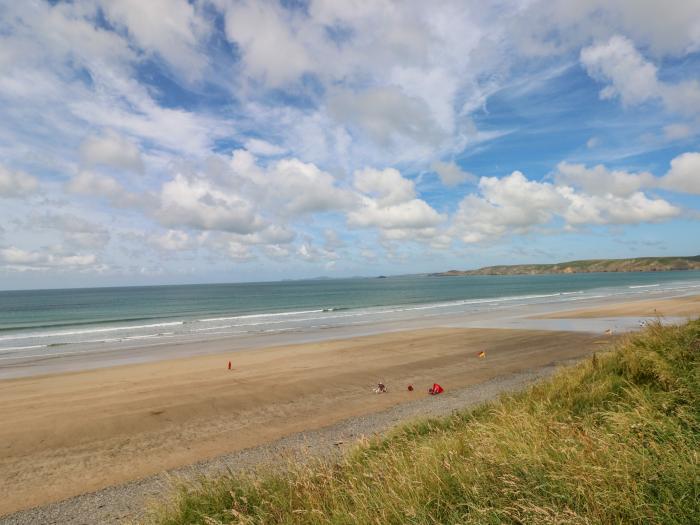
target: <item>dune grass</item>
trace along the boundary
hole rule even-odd
[[[150,519],[157,525],[238,523],[245,524],[337,524],[656,523],[679,524],[700,523],[700,367],[700,320],[677,326],[654,325],[617,343],[614,347],[517,394],[503,396],[497,401],[441,419],[425,420],[399,427],[387,437],[362,443],[340,461],[319,461],[246,475],[228,475],[182,487],[172,501],[154,510]]]

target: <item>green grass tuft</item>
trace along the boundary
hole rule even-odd
[[[517,394],[502,396],[499,400],[440,419],[423,420],[399,427],[385,437],[360,444],[339,462],[319,461],[251,475],[228,475],[183,486],[170,503],[154,510],[149,522],[160,525],[191,524],[365,524],[628,523],[700,524],[700,367],[700,320],[678,327],[655,324],[617,344],[614,349],[599,354]]]

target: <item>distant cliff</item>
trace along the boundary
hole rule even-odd
[[[649,257],[625,259],[609,259],[573,261],[553,264],[530,264],[493,266],[472,270],[453,270],[429,275],[438,277],[476,275],[525,275],[586,273],[605,272],[639,272],[662,271],[691,270],[700,270],[700,254],[699,256],[677,257]]]

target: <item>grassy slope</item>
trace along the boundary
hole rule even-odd
[[[219,523],[327,523],[342,524],[467,523],[700,523],[700,319],[681,327],[653,326],[618,344],[614,351],[604,352],[525,391],[448,418],[422,421],[398,428],[391,436],[364,443],[339,463],[324,462],[293,466],[287,471],[260,472],[256,477],[226,476],[183,489],[175,501],[155,512],[154,524]]]

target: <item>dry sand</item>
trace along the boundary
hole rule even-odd
[[[301,345],[297,345],[45,376],[0,381],[0,511],[0,515],[59,500],[278,439],[283,436],[331,425],[337,422],[425,398],[427,387],[437,380],[448,392],[503,376],[582,356],[599,347],[601,337],[583,333],[476,329],[428,329]],[[390,393],[375,395],[370,390],[379,379],[388,384]],[[477,357],[479,349],[488,352],[485,360]],[[410,394],[405,388],[411,382],[417,389]],[[228,359],[233,361],[233,371],[226,370]]]
[[[546,319],[604,318],[611,317],[654,317],[658,316],[665,317],[684,317],[693,318],[700,315],[700,295],[691,296],[668,299],[648,299],[618,303],[612,305],[566,311],[560,311],[545,315],[533,316],[533,318]]]

